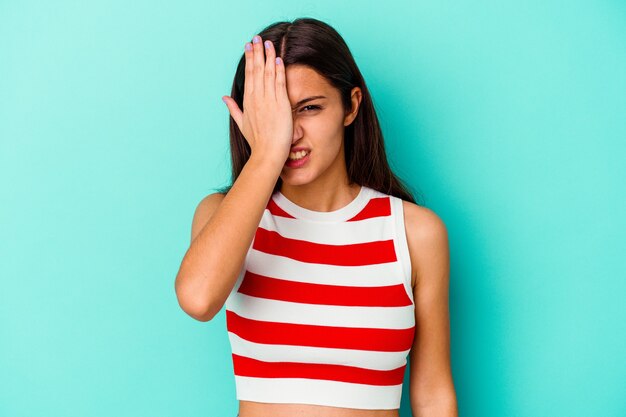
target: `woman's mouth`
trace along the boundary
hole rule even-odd
[[[296,152],[291,152],[285,164],[288,168],[297,168],[301,167],[308,162],[311,150],[303,150]]]

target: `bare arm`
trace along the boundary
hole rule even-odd
[[[405,202],[407,238],[410,247],[412,270],[416,277],[414,289],[416,328],[415,340],[410,355],[410,396],[412,413],[416,417],[458,417],[456,397],[451,370],[450,350],[449,303],[448,297],[449,287],[449,254],[447,230],[444,223],[434,212],[429,209]]]
[[[251,149],[251,155],[226,196],[213,194],[205,199],[198,205],[192,226],[192,242],[183,259],[175,281],[175,291],[181,308],[191,316],[201,321],[211,320],[221,309],[232,289],[241,270],[248,250],[277,180],[288,157],[293,136],[293,123],[291,107],[286,87],[285,68],[281,59],[277,61],[273,43],[268,40],[265,52],[260,37],[256,36],[254,44],[246,43],[245,54],[246,64],[242,112],[234,98],[223,96],[232,117]]]
[[[251,158],[246,164],[228,194],[224,197],[214,194],[206,198],[198,205],[192,226],[192,242],[183,259],[174,284],[179,304],[186,313],[200,321],[210,321],[221,309],[232,289],[241,270],[246,255],[282,167],[277,164],[258,159]]]

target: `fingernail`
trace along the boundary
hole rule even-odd
[[[255,43],[259,43],[260,41],[260,36],[257,35],[253,37],[253,42]]]
[[[226,103],[226,98],[224,97],[222,97],[223,102]]]
[[[270,41],[265,41],[265,48],[268,49],[270,48]]]
[[[252,46],[248,41],[245,45],[245,46],[246,51],[250,51],[252,50]]]

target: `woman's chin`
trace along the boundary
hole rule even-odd
[[[302,185],[310,183],[311,179],[309,175],[302,171],[294,170],[296,171],[290,171],[288,168],[281,173],[280,177],[283,184],[294,186]]]

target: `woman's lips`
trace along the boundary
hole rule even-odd
[[[311,151],[307,151],[309,152],[303,157],[295,160],[289,159],[286,161],[285,166],[289,167],[290,168],[299,168],[303,166],[309,161],[310,157]]]

